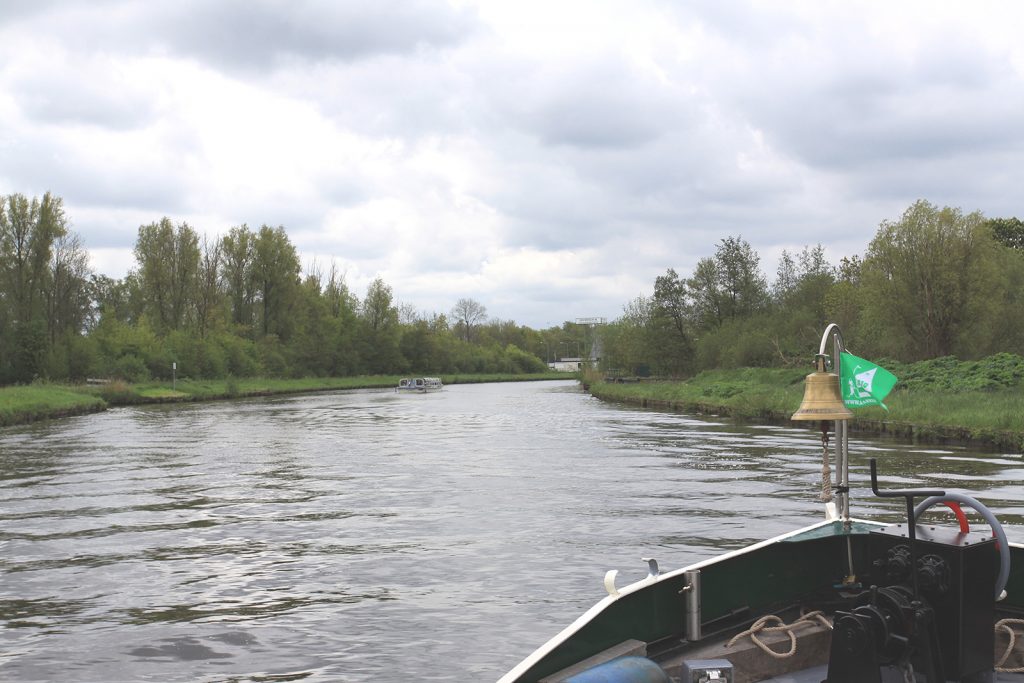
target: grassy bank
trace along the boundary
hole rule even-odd
[[[973,443],[983,447],[1021,452],[1024,447],[1024,391],[1018,386],[999,386],[985,391],[965,389],[951,391],[947,388],[918,384],[911,390],[896,390],[885,400],[890,412],[877,408],[858,409],[850,425],[853,431],[894,434],[922,441],[953,441]],[[786,423],[801,401],[806,370],[748,368],[705,372],[687,381],[652,381],[617,383],[598,381],[590,383],[590,393],[601,399],[626,402],[652,408],[726,415],[738,418],[778,423]]]
[[[399,376],[384,375],[335,378],[272,379],[266,378],[230,378],[215,380],[180,380],[175,383],[157,382],[134,384],[115,382],[99,385],[69,385],[41,384],[0,388],[0,426],[25,423],[39,420],[100,411],[112,406],[155,403],[187,402],[328,391],[373,388],[391,388],[398,384]],[[442,376],[442,381],[447,384],[568,379],[573,377],[558,373],[494,374]]]
[[[107,404],[103,399],[76,391],[69,387],[49,385],[24,386],[6,387],[0,390],[0,426],[28,422],[43,419],[81,414],[103,410]]]

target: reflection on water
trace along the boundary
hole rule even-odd
[[[624,583],[647,575],[641,556],[657,556],[663,568],[677,567],[819,519],[820,446],[814,431],[786,426],[756,426],[606,405],[579,392],[571,382],[451,386],[442,393],[418,396],[366,391],[188,406],[132,408],[0,432],[0,680],[293,681],[492,680],[601,597],[604,570],[620,568]],[[900,503],[870,498],[866,459],[877,456],[884,486],[921,486],[969,490],[1003,518],[1010,539],[1024,541],[1024,463],[1018,456],[854,437],[851,449],[855,515],[896,519]]]

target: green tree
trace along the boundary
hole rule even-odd
[[[372,330],[379,330],[398,323],[398,310],[393,304],[393,289],[378,277],[369,285],[366,296],[362,303],[362,317],[366,325]]]
[[[362,368],[362,363],[357,346],[357,338],[359,322],[358,317],[359,302],[356,296],[351,293],[342,274],[338,273],[336,268],[332,263],[324,290],[324,299],[327,304],[328,313],[335,322],[336,336],[334,342],[335,351],[333,358],[332,374],[344,376],[358,373]]]
[[[130,324],[121,321],[112,316],[104,316],[90,336],[96,343],[98,372],[105,377],[114,377],[136,382],[150,379],[150,367],[161,365],[159,340],[144,317],[138,323]]]
[[[822,321],[826,319],[826,301],[835,283],[835,269],[826,261],[824,248],[819,244],[813,247],[805,246],[795,259],[784,251],[780,260],[777,277],[772,289],[772,314],[763,319],[760,327],[767,335],[778,361],[787,365],[806,361],[807,351],[820,336]]]
[[[696,320],[703,329],[717,328],[727,321],[752,315],[762,310],[767,300],[767,282],[760,269],[760,258],[748,243],[740,237],[727,237],[720,241],[713,258],[700,259],[688,284]]]
[[[361,307],[361,319],[360,356],[365,363],[368,372],[373,373],[401,372],[405,370],[406,365],[399,349],[399,337],[398,312],[394,302],[392,288],[380,278],[376,278],[369,286]]]
[[[693,367],[693,307],[687,282],[678,276],[674,269],[669,268],[665,274],[656,278],[650,312],[650,321],[651,331],[659,341],[660,352],[656,364],[659,374],[680,375],[691,371]]]
[[[544,372],[547,366],[536,356],[521,349],[513,344],[509,344],[504,348],[501,363],[507,372],[519,374],[524,374]]]
[[[82,335],[91,314],[91,303],[90,272],[87,253],[82,247],[78,235],[69,232],[56,239],[53,246],[48,279],[49,285],[44,294],[46,311],[47,345],[48,352],[44,375],[51,378],[80,378],[85,376],[91,368],[92,346],[82,343]]]
[[[763,307],[767,297],[767,286],[765,278],[760,269],[760,258],[748,243],[740,237],[727,237],[721,241],[715,256],[718,272],[720,276],[721,294],[724,298],[724,318],[731,319],[747,316],[760,311]]]
[[[118,280],[102,275],[92,275],[89,284],[90,296],[93,306],[88,324],[90,331],[103,318],[108,317],[124,322],[138,321],[143,316],[144,304],[142,298],[142,289],[137,273],[129,273],[124,279]]]
[[[140,226],[134,252],[135,258],[139,265],[139,276],[145,308],[155,325],[157,334],[184,329],[194,311],[200,254],[197,232],[185,223],[175,226],[165,217],[158,222]]]
[[[470,298],[460,298],[452,309],[451,316],[455,323],[455,328],[465,342],[472,342],[474,330],[486,320],[487,314],[486,307],[480,303]]]
[[[275,334],[283,342],[287,342],[292,332],[291,317],[289,313],[299,282],[301,268],[297,254],[283,227],[272,228],[263,225],[253,241],[252,278],[259,304],[261,329],[263,335]]]
[[[91,274],[88,263],[88,254],[82,246],[78,234],[68,233],[57,238],[54,242],[49,272],[49,286],[45,294],[49,336],[51,344],[56,343],[57,339],[68,333],[79,334],[84,328],[88,318],[91,301],[89,283]]]
[[[41,200],[34,198],[30,201],[23,195],[15,194],[0,198],[0,252],[2,263],[3,288],[12,311],[15,322],[27,322],[39,314],[48,284],[49,268],[54,242],[68,233],[61,199],[46,193]]]
[[[338,349],[336,343],[338,336],[339,318],[332,315],[330,301],[324,296],[321,273],[314,267],[306,276],[298,290],[292,313],[295,318],[294,333],[290,345],[292,353],[293,374],[304,375],[326,376],[337,372],[337,359]]]
[[[650,298],[639,296],[624,306],[623,315],[604,328],[603,335],[604,356],[601,365],[610,372],[638,376],[650,375],[650,364],[655,352],[650,342],[651,314],[652,304]]]
[[[205,339],[210,331],[215,328],[222,319],[223,289],[221,277],[223,254],[221,242],[217,241],[210,242],[204,234],[201,247],[196,283],[195,309],[196,325],[199,337]]]
[[[406,360],[411,371],[418,373],[439,373],[443,371],[438,352],[438,335],[431,330],[427,321],[420,319],[403,328],[400,340],[400,351]]]
[[[724,297],[721,287],[721,277],[719,268],[714,258],[706,257],[699,260],[688,282],[689,289],[692,294],[692,304],[695,321],[698,327],[705,330],[720,327],[725,320]]]
[[[974,333],[974,343],[977,347],[976,352],[978,356],[1001,352],[1009,352],[1024,356],[1024,249],[1002,246],[995,253],[995,267],[1001,277],[1001,286],[995,302],[997,313],[992,316],[993,322],[990,333],[982,331]]]
[[[51,260],[55,243],[67,235],[67,225],[61,199],[46,193],[41,200],[34,198],[30,200],[19,193],[0,198],[0,324],[0,380],[25,382],[44,372],[43,366],[49,342],[47,300],[52,294]]]
[[[1015,217],[1010,218],[999,218],[989,219],[987,222],[988,227],[992,230],[994,238],[1003,245],[1018,250],[1024,250],[1024,222]]]
[[[995,244],[980,212],[965,214],[958,208],[938,207],[920,199],[906,210],[899,221],[883,221],[869,246],[862,270],[862,280],[867,296],[866,316],[881,324],[881,350],[903,360],[917,360],[953,354],[961,350],[970,356],[974,353],[969,342],[978,330],[988,330],[999,300],[1000,281],[994,256]]]
[[[866,353],[877,348],[878,329],[865,319],[863,313],[867,304],[861,276],[863,261],[859,256],[842,257],[836,273],[836,280],[825,295],[823,302],[825,314],[823,319],[836,323],[843,332],[845,345]]]
[[[784,249],[780,256],[777,271],[776,278],[772,286],[772,297],[775,303],[783,306],[796,288],[798,279],[796,262],[790,253]]]
[[[222,276],[230,306],[230,319],[232,323],[245,329],[249,334],[253,334],[255,291],[253,270],[254,254],[254,236],[245,224],[231,228],[221,241]]]

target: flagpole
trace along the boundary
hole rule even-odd
[[[839,514],[846,532],[848,572],[847,581],[851,582],[855,581],[852,553],[852,547],[848,533],[852,526],[850,514],[849,461],[849,438],[848,419],[835,420],[836,442],[836,468],[839,481],[836,490],[839,497]],[[841,354],[845,349],[841,329],[834,323],[830,323],[823,334],[818,354],[824,355],[830,337],[832,342],[833,360],[833,371],[841,378]]]
[[[839,500],[839,512],[845,526],[850,526],[849,466],[849,433],[847,420],[835,420],[836,444],[836,472],[839,480],[836,489]],[[830,338],[832,345],[833,373],[841,377],[841,354],[845,349],[842,333],[838,325],[834,323],[830,323],[823,334],[819,350],[819,355],[825,355]]]

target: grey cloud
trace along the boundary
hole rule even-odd
[[[1024,132],[1019,123],[1024,117],[1024,84],[1005,54],[993,52],[980,43],[966,43],[954,34],[928,36],[910,51],[887,44],[873,44],[863,30],[853,30],[828,42],[829,36],[817,38],[833,48],[818,63],[806,64],[780,46],[776,58],[760,65],[749,56],[745,68],[727,74],[717,95],[737,107],[753,127],[763,131],[770,144],[813,167],[849,171],[899,159],[914,159],[924,162],[966,152],[972,153],[1024,143]]]
[[[996,151],[990,154],[978,154],[966,159],[958,156],[932,160],[925,165],[909,161],[877,164],[863,172],[850,177],[849,182],[852,198],[859,200],[888,201],[901,204],[904,208],[917,199],[925,199],[941,205],[957,206],[967,211],[981,210],[989,216],[1012,215],[1021,211],[1019,185],[1019,178],[1002,170],[1015,163],[1006,158],[1011,155],[1003,151]]]
[[[780,5],[740,1],[740,2],[667,3],[667,9],[676,16],[681,25],[699,25],[728,42],[752,47],[759,51],[779,42],[792,34],[806,34],[809,30],[809,17],[801,18],[799,13]]]
[[[474,90],[466,87],[466,78],[446,65],[433,62],[412,60],[400,55],[385,55],[350,64],[341,70],[329,64],[319,64],[304,68],[285,67],[276,71],[270,79],[272,87],[313,104],[327,118],[342,128],[368,136],[408,140],[433,135],[462,133],[472,125],[472,115],[477,106]]]
[[[789,118],[781,111],[764,111],[761,121],[769,138],[784,149],[813,166],[850,171],[878,163],[891,163],[895,160],[931,161],[961,154],[974,154],[1007,146],[1020,147],[1024,139],[1019,123],[1024,117],[1024,100],[1011,89],[996,88],[984,94],[959,93],[942,88],[935,92],[920,88],[907,93],[849,107],[842,99],[829,100],[812,95],[790,101],[816,101],[817,105]]]
[[[544,62],[496,25],[494,34],[470,11],[427,0],[374,2],[104,2],[0,2],[0,41],[9,36],[38,36],[43,56],[50,47],[85,61],[75,84],[19,61],[35,77],[12,83],[15,67],[1,66],[5,86],[31,127],[0,132],[0,181],[28,194],[53,189],[72,207],[135,206],[122,215],[214,215],[226,225],[195,225],[214,232],[241,223],[284,225],[301,252],[344,258],[359,272],[411,267],[406,257],[354,226],[345,237],[323,233],[327,215],[382,198],[412,207],[431,242],[421,249],[424,297],[435,281],[465,281],[437,275],[475,273],[493,315],[518,319],[529,308],[534,321],[594,314],[612,317],[669,265],[685,273],[724,236],[741,234],[763,253],[778,253],[781,245],[827,243],[864,250],[880,220],[896,217],[917,198],[997,215],[1021,215],[1017,170],[1024,145],[1024,91],[1018,63],[991,46],[978,24],[959,31],[954,10],[925,27],[887,10],[808,2],[797,9],[761,3],[655,3],[628,7],[635,16],[673,22],[648,50],[628,36],[618,45],[571,44]],[[243,187],[244,178],[221,177],[217,160],[203,156],[201,120],[174,113],[180,103],[118,88],[116,78],[89,69],[126,56],[133,72],[190,73],[185,61],[220,70],[277,100],[317,107],[338,137],[325,140],[339,155],[335,169],[298,169],[300,183],[275,183],[272,170],[266,186]],[[552,284],[527,283],[512,294],[498,291],[479,262],[490,245],[586,253],[587,262]],[[446,238],[445,217],[466,218],[459,201],[468,193],[480,205],[488,233]],[[89,218],[87,246],[117,246],[102,220]],[[596,271],[616,280],[604,291],[614,310],[586,310],[604,305],[592,293]],[[109,135],[109,153],[91,151],[91,134]],[[371,207],[350,213],[378,226],[383,219]],[[534,21],[525,7],[516,20]],[[395,293],[414,300],[416,290]],[[135,232],[134,218],[121,232]]]
[[[675,93],[619,56],[559,67],[536,64],[520,64],[518,77],[511,81],[499,78],[485,85],[496,109],[509,113],[513,125],[523,132],[535,136],[545,145],[587,148],[631,148],[653,142],[675,125],[684,125],[689,115]],[[505,70],[517,65],[504,65]]]
[[[606,89],[574,92],[561,92],[557,98],[543,104],[540,110],[532,113],[533,127],[546,144],[562,144],[581,147],[631,147],[649,142],[657,138],[663,129],[664,118],[645,108],[644,103],[630,98],[628,93],[617,92],[614,85]]]
[[[373,229],[353,221],[342,229],[329,234],[322,232],[317,225],[312,230],[295,232],[294,242],[303,250],[332,256],[354,261],[373,262],[375,268],[393,269],[411,266],[419,276],[455,275],[478,271],[482,261],[482,246],[470,242],[445,237],[443,224],[439,221],[426,224],[417,234],[405,238],[399,246],[388,240],[366,239],[367,232]]]
[[[0,175],[18,179],[19,191],[27,193],[51,190],[71,204],[89,207],[115,206],[123,208],[148,209],[161,212],[173,212],[184,210],[187,185],[180,169],[169,166],[166,160],[152,159],[149,164],[127,164],[112,159],[84,157],[59,143],[49,140],[41,133],[24,137],[6,147],[0,161]]]
[[[601,239],[608,228],[606,199],[595,189],[573,182],[570,173],[555,171],[546,172],[539,165],[516,177],[507,177],[497,192],[486,197],[487,203],[497,209],[506,219],[503,238],[506,245],[512,247],[534,246],[543,250],[567,249],[579,244]]]
[[[136,239],[138,227],[150,221],[127,221],[117,211],[111,211],[108,215],[91,217],[83,216],[84,212],[76,211],[77,207],[74,203],[66,203],[65,208],[73,220],[72,229],[81,236],[84,245],[87,249],[122,248],[131,248]],[[151,220],[159,220],[161,216],[154,215]]]
[[[413,54],[424,48],[443,48],[457,43],[474,29],[474,17],[470,12],[454,9],[445,3],[432,0],[376,0],[365,2],[331,2],[324,0],[309,0],[284,4],[270,1],[232,0],[218,2],[193,1],[166,3],[139,20],[139,26],[148,30],[144,38],[148,45],[230,69],[262,71],[294,62],[350,61],[383,54]]]
[[[478,20],[471,10],[454,8],[441,0],[371,0],[347,2],[324,0],[294,0],[285,4],[271,0],[171,0],[141,3],[123,0],[100,0],[91,3],[61,2],[4,3],[0,8],[0,26],[6,23],[7,30],[31,31],[43,38],[53,38],[83,53],[99,50],[109,54],[155,55],[170,54],[231,71],[261,73],[283,66],[321,62],[348,62],[388,54],[414,55],[425,50],[442,49],[459,44],[477,30]]]
[[[12,85],[11,92],[19,104],[25,116],[35,123],[66,124],[85,124],[112,130],[122,130],[138,128],[150,122],[155,115],[155,102],[150,94],[107,78],[103,74],[43,72],[39,72]]]
[[[5,0],[0,6],[0,24],[8,24],[49,12],[51,9],[67,4],[67,0]]]
[[[512,161],[495,169],[503,177],[483,199],[511,220],[506,240],[512,246],[532,244],[548,249],[566,249],[577,245],[598,246],[626,232],[644,232],[651,239],[675,243],[677,234],[696,229],[715,229],[731,231],[764,222],[770,216],[787,210],[784,198],[802,194],[801,179],[773,168],[742,171],[735,166],[738,153],[753,144],[749,132],[700,122],[663,136],[657,143],[627,150],[569,149],[545,153],[509,138],[500,145],[499,157]]]

